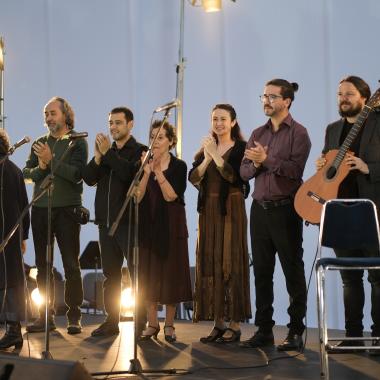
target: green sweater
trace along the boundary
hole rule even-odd
[[[88,154],[88,147],[85,139],[78,139],[73,141],[73,145],[58,168],[56,168],[58,162],[70,142],[70,139],[56,139],[48,134],[37,139],[34,143],[39,142],[47,142],[51,150],[53,157],[46,170],[41,169],[38,165],[38,157],[36,156],[32,147],[29,157],[23,170],[24,179],[27,183],[34,182],[34,197],[41,192],[40,185],[47,175],[51,173],[51,167],[55,171],[54,176],[52,198],[52,207],[57,207],[76,206],[81,205],[83,188],[82,173],[84,167],[86,166]],[[47,207],[47,195],[46,193],[33,205],[36,207]]]

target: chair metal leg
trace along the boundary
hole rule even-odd
[[[325,380],[329,380],[329,371],[328,354],[326,349],[328,341],[327,320],[326,316],[325,289],[325,271],[323,267],[319,266],[317,270],[316,276],[317,282],[317,303],[318,315],[319,335],[320,355],[321,375]]]

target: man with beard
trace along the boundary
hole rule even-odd
[[[87,142],[83,139],[76,139],[72,147],[68,151],[60,165],[56,166],[70,143],[70,134],[74,132],[74,113],[70,105],[64,98],[54,97],[49,100],[44,109],[45,126],[49,129],[47,134],[39,138],[33,143],[29,157],[23,170],[24,177],[27,182],[34,182],[34,197],[41,192],[41,184],[50,173],[55,172],[52,187],[52,249],[56,238],[61,255],[65,274],[65,284],[64,299],[68,308],[67,315],[68,322],[67,327],[68,334],[76,334],[81,332],[81,312],[80,308],[83,300],[83,291],[79,260],[80,243],[79,239],[80,225],[76,213],[81,205],[83,188],[82,179],[82,171],[86,164],[88,155]],[[54,318],[54,284],[52,270],[52,264],[48,269],[46,263],[48,198],[46,193],[34,203],[31,213],[31,221],[37,267],[38,271],[37,280],[38,287],[41,293],[45,295],[45,287],[46,271],[48,270],[51,277],[49,330],[56,329]],[[44,305],[39,309],[40,317],[31,325],[27,326],[27,332],[41,332],[45,330]]]
[[[347,154],[345,164],[350,166],[350,171],[339,187],[338,198],[368,198],[375,202],[378,212],[380,205],[380,114],[372,111],[350,147],[351,154]],[[322,152],[322,156],[317,159],[316,166],[318,170],[326,164],[326,160],[323,155],[333,149],[339,149],[356,121],[360,113],[371,95],[370,88],[364,80],[356,76],[349,76],[342,79],[339,84],[337,98],[341,119],[327,126],[325,138],[325,145]],[[346,337],[363,337],[363,312],[364,302],[363,271],[353,270],[341,271],[344,293],[345,321]],[[380,336],[380,272],[370,270],[368,278],[371,284],[372,298],[372,309],[371,313],[373,321],[372,330],[372,336]],[[358,257],[379,256],[378,251],[358,250],[335,250],[335,254],[339,257]],[[339,344],[346,346],[355,346],[364,345],[363,341],[348,340]],[[370,350],[371,355],[380,352],[375,350]],[[373,345],[379,346],[380,341],[374,341]]]
[[[97,186],[95,201],[95,222],[99,228],[99,238],[103,271],[105,278],[103,285],[104,303],[107,316],[104,322],[90,334],[94,336],[111,336],[119,333],[119,323],[122,270],[123,261],[128,255],[127,249],[128,233],[128,209],[124,214],[119,226],[114,236],[109,236],[109,230],[116,218],[123,204],[130,185],[139,166],[142,152],[146,148],[137,142],[131,134],[133,126],[133,114],[131,110],[125,107],[116,107],[109,114],[109,130],[114,141],[111,145],[110,137],[102,133],[96,135],[93,159],[87,165],[83,174],[84,181],[91,186]],[[144,323],[140,319],[138,329],[142,331]],[[128,265],[131,270],[130,261],[128,259]]]
[[[295,193],[301,184],[304,168],[310,151],[311,145],[307,130],[292,118],[289,112],[298,85],[282,79],[274,79],[266,83],[263,95],[260,96],[265,114],[269,119],[266,124],[254,130],[247,144],[245,155],[240,168],[240,173],[243,180],[255,179],[250,221],[251,238],[256,297],[256,308],[255,323],[258,329],[251,338],[241,343],[241,347],[252,348],[274,345],[273,327],[275,323],[273,319],[273,276],[277,252],[284,273],[290,300],[288,311],[290,317],[289,330],[286,338],[276,349],[281,350],[299,350],[303,345],[302,335],[305,327],[303,321],[306,311],[306,287],[303,258],[302,238],[303,232],[302,220],[295,211],[293,203]]]

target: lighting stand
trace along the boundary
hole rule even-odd
[[[4,114],[4,57],[5,53],[4,46],[4,41],[2,37],[0,37],[0,128],[5,128],[5,121],[6,117]]]

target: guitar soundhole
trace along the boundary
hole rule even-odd
[[[331,180],[336,174],[337,172],[336,168],[334,166],[330,166],[332,167],[329,167],[326,173],[326,175],[327,179]]]

